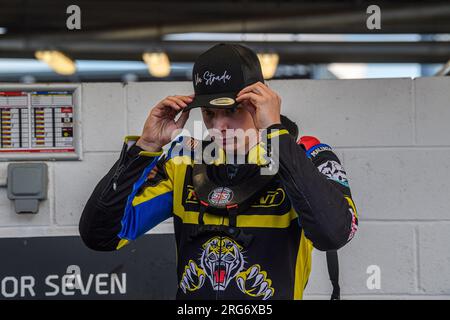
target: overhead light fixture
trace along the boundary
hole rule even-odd
[[[73,75],[76,71],[76,66],[74,61],[63,53],[59,51],[53,50],[48,50],[44,51],[36,51],[35,54],[36,59],[44,62],[55,72],[62,75]]]
[[[7,31],[7,29],[3,27],[0,27],[0,34],[5,34]]]
[[[170,74],[170,70],[171,68],[169,58],[166,53],[162,52],[146,52],[142,54],[142,58],[147,65],[149,72],[152,76],[161,78],[166,77]]]
[[[257,55],[260,62],[263,74],[264,79],[270,79],[274,76],[277,69],[278,64],[279,60],[279,55],[276,53],[258,53]]]
[[[368,69],[368,65],[365,63],[332,63],[327,65],[327,69],[332,73],[339,79],[360,79],[367,78]]]
[[[417,42],[424,41],[425,38],[431,36],[431,41],[450,41],[450,33],[428,34],[416,34],[412,33],[398,34],[358,34],[354,33],[346,34],[328,34],[306,33],[224,33],[220,32],[214,33],[193,32],[191,33],[174,33],[163,35],[163,41],[198,41],[231,42],[334,42]]]

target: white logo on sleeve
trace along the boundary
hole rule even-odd
[[[337,161],[331,160],[329,160],[318,166],[318,170],[329,178],[343,185],[348,187],[348,182],[345,171],[341,164],[340,165]]]

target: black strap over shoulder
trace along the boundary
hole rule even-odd
[[[339,268],[338,255],[336,250],[332,250],[334,251],[327,251],[326,254],[328,271],[330,280],[332,284],[333,290],[331,297],[331,300],[340,300],[340,296],[339,275]]]

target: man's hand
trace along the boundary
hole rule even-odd
[[[183,128],[189,117],[189,111],[181,113],[180,117],[175,121],[176,116],[186,107],[188,103],[192,102],[193,96],[182,96],[178,95],[176,96],[168,96],[157,104],[151,111],[144,125],[142,134],[136,145],[147,151],[154,152],[160,151],[163,146],[170,142],[172,138],[172,134],[175,130]]]
[[[237,96],[236,101],[241,103],[243,107],[249,111],[253,117],[255,125],[257,129],[265,129],[272,125],[281,123],[280,117],[281,99],[276,92],[272,90],[266,85],[260,82],[257,82],[241,90]]]

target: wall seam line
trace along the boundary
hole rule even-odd
[[[417,139],[417,117],[416,98],[416,79],[413,79],[412,82],[412,89],[411,87],[412,93],[412,105],[413,119],[412,123],[413,127],[413,144],[416,145],[418,144]]]
[[[417,282],[417,291],[422,294],[424,293],[424,291],[421,284],[421,279],[420,260],[420,239],[419,226],[416,226],[415,229],[415,237],[416,257],[416,261],[415,261],[417,268],[416,272]]]
[[[124,100],[124,106],[125,106],[124,110],[125,128],[125,136],[129,135],[128,112],[129,114],[128,97],[128,90],[129,86],[130,85],[126,84],[123,86],[124,90],[124,94],[123,92]]]

